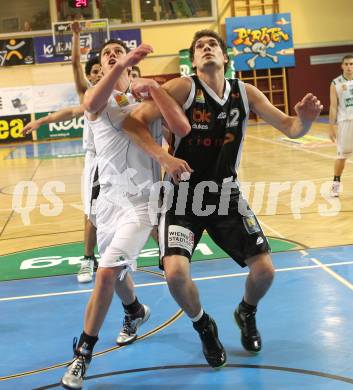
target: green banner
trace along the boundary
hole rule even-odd
[[[186,76],[194,74],[192,67],[192,62],[191,62],[188,49],[183,49],[179,51],[179,67],[180,73],[182,76]],[[233,59],[234,57],[233,52],[231,48],[228,48],[227,50],[229,58],[229,63],[227,71],[225,75],[226,78],[234,78],[235,76],[234,63]]]
[[[78,118],[74,118],[68,121],[61,122],[55,123],[45,124],[39,127],[37,131],[37,140],[48,139],[54,139],[67,138],[82,137],[84,121],[84,116]],[[42,117],[47,116],[51,112],[46,112],[42,113],[35,113],[35,119],[38,119]]]
[[[84,251],[83,243],[71,243],[60,245],[19,252],[0,257],[0,281],[52,276],[70,274],[75,274],[79,270],[82,259],[83,249]],[[226,258],[230,257],[217,246],[207,234],[204,234],[195,251],[192,260],[197,261],[212,259]],[[149,239],[138,259],[138,267],[158,265],[159,250],[154,240]],[[271,248],[273,252],[284,251],[298,248],[297,244],[282,240],[269,238]]]

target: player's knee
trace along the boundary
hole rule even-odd
[[[164,262],[164,267],[165,275],[168,285],[169,285],[175,286],[182,285],[190,278],[189,273],[186,267],[183,267],[179,262],[175,261],[172,260],[174,259],[168,259],[168,260]]]
[[[247,263],[253,276],[257,281],[261,281],[269,283],[273,281],[275,274],[275,270],[272,263],[271,258],[269,254],[262,254],[248,260]]]
[[[262,262],[257,268],[256,266],[255,276],[257,280],[260,280],[267,283],[272,283],[273,280],[275,275],[275,270],[272,264],[272,262]]]
[[[99,268],[96,274],[96,283],[97,287],[98,285],[102,288],[114,288],[116,280],[117,273],[115,269],[111,268]]]

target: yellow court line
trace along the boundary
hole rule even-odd
[[[330,270],[329,264],[325,264],[321,262],[318,259],[310,257],[308,258],[312,261],[326,272],[329,274],[341,283],[353,291],[353,284],[341,276],[331,269]],[[300,253],[304,256],[308,256],[309,254],[308,252],[304,250],[300,250]]]
[[[320,266],[323,270],[329,274],[338,281],[353,291],[353,284],[344,278],[328,267],[317,259],[313,258],[311,258],[309,259],[315,263],[315,264]]]

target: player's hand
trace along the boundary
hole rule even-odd
[[[36,120],[29,123],[24,127],[22,131],[22,135],[26,135],[31,133],[36,130],[40,127],[40,125],[37,120]]]
[[[337,136],[336,134],[336,130],[334,126],[330,126],[329,131],[329,137],[331,140],[331,141],[335,143],[336,141]]]
[[[146,44],[142,44],[137,47],[137,48],[130,51],[122,60],[124,67],[128,67],[136,65],[149,54],[153,52],[153,48],[150,45]]]
[[[142,78],[137,78],[132,81],[131,86],[131,91],[134,96],[137,100],[142,100],[150,97],[150,88],[152,87],[159,88],[159,83],[152,79]]]
[[[305,95],[303,99],[299,102],[296,104],[294,108],[297,114],[301,121],[305,123],[308,122],[313,122],[320,114],[323,108],[323,106],[316,96],[312,95],[314,94],[308,93],[310,94]]]
[[[82,31],[82,27],[79,21],[74,21],[70,26],[72,32],[76,34],[80,34]]]
[[[193,171],[185,160],[180,159],[172,156],[168,154],[165,154],[160,162],[162,167],[166,173],[170,175],[175,183],[179,183],[181,181],[185,180],[189,180],[190,176]]]

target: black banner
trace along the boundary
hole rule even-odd
[[[28,38],[12,39],[14,38],[6,40],[0,40],[0,66],[25,65],[29,65],[34,64],[34,53],[33,38]]]
[[[22,135],[22,131],[26,124],[30,122],[31,118],[31,114],[24,114],[26,115],[6,116],[0,117],[0,143],[20,142],[32,140],[32,134],[25,135],[27,136]]]

